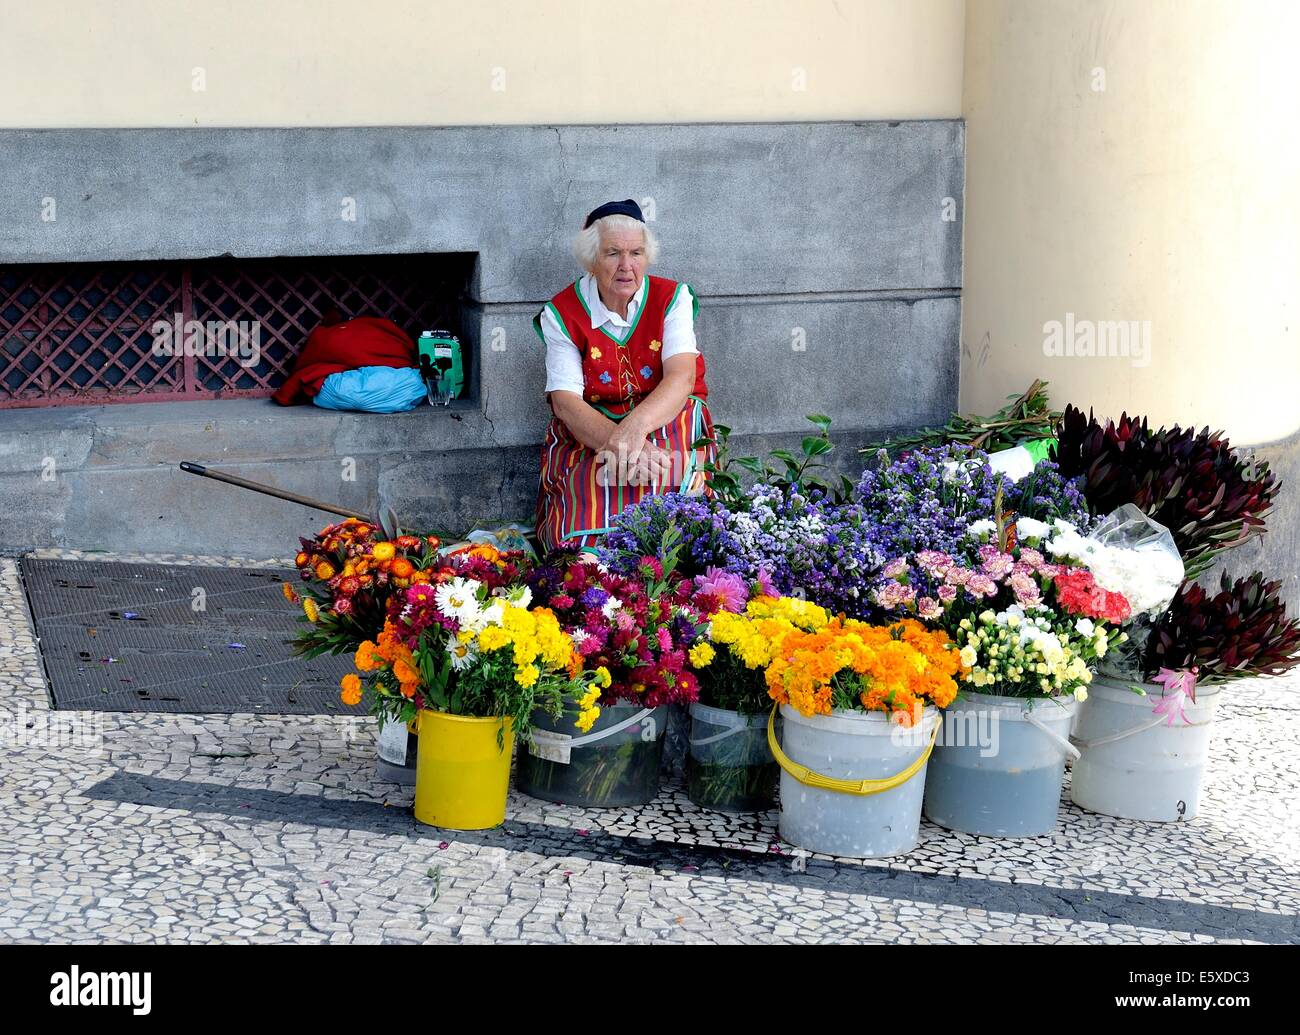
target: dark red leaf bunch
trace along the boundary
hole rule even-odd
[[[1300,622],[1288,618],[1278,592],[1280,581],[1265,582],[1263,573],[1257,572],[1233,583],[1224,572],[1219,593],[1210,594],[1200,584],[1185,582],[1169,608],[1153,628],[1142,659],[1144,676],[1150,680],[1163,666],[1172,670],[1198,669],[1198,683],[1220,683],[1248,676],[1281,674],[1300,664]]]
[[[1055,447],[1055,460],[1064,479],[1084,475],[1083,492],[1093,514],[1104,515],[1129,502],[1170,530],[1184,560],[1188,580],[1209,569],[1218,555],[1263,533],[1266,516],[1281,485],[1264,462],[1254,463],[1233,450],[1221,431],[1182,429],[1177,425],[1152,431],[1145,420],[1124,415],[1103,425],[1090,412],[1086,418],[1080,409],[1067,405]]]

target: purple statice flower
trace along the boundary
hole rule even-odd
[[[708,594],[716,598],[724,609],[733,613],[741,613],[745,608],[748,598],[748,587],[744,578],[716,567],[710,567],[704,575],[697,575],[694,581],[697,591]]]
[[[1074,522],[1086,532],[1091,522],[1078,480],[1069,483],[1060,476],[1054,464],[1044,461],[1018,483],[992,471],[985,452],[957,444],[913,450],[892,461],[884,451],[878,452],[875,466],[865,470],[853,495],[879,527],[883,547],[889,556],[914,555],[924,551],[940,551],[951,555],[955,561],[974,563],[975,540],[966,533],[975,520],[995,520],[995,496],[1000,485],[1003,493],[1003,512],[1048,521],[1058,516]]]
[[[856,504],[835,502],[820,488],[802,492],[797,485],[783,487],[759,484],[746,491],[747,509],[731,513],[727,526],[739,544],[739,555],[730,570],[749,578],[756,578],[759,570],[767,570],[773,587],[783,594],[800,594],[833,612],[843,612],[852,617],[871,618],[874,610],[870,593],[881,583],[884,555],[880,548],[876,527]]]
[[[741,548],[727,527],[728,510],[720,502],[709,497],[689,496],[678,493],[660,493],[645,497],[616,516],[597,550],[598,559],[614,572],[629,574],[635,571],[642,557],[658,555],[665,531],[671,521],[682,534],[682,546],[676,570],[687,578],[703,573],[712,565],[732,570],[741,557]]]

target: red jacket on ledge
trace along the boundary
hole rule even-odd
[[[291,405],[308,400],[319,392],[325,379],[332,374],[367,366],[382,366],[399,368],[416,366],[416,346],[412,339],[390,320],[376,317],[358,317],[341,323],[319,326],[312,331],[288,378],[272,397],[280,405]]]

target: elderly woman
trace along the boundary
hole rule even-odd
[[[554,296],[533,320],[546,349],[546,392],[552,415],[543,444],[536,536],[545,551],[560,545],[593,548],[619,512],[655,491],[710,492],[702,465],[717,458],[713,442],[698,450],[691,448],[698,438],[714,436],[706,402],[705,365],[694,335],[694,318],[698,304],[688,284],[646,274],[659,248],[635,200],[603,204],[589,214],[574,242],[574,253],[586,274]]]

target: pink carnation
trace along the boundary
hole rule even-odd
[[[926,596],[921,596],[917,603],[917,613],[919,618],[928,620],[937,618],[942,615],[943,609],[939,603],[933,598]]]
[[[907,573],[909,568],[907,557],[899,557],[892,560],[886,564],[883,570],[883,577],[890,579],[898,579]]]
[[[926,550],[919,552],[916,556],[917,563],[930,575],[937,578],[941,578],[955,565],[952,557],[940,551]]]
[[[994,597],[998,592],[998,585],[993,579],[986,575],[973,572],[969,578],[965,587],[968,593],[974,596]]]
[[[950,585],[943,585],[938,588],[937,595],[940,601],[945,604],[950,604],[955,601],[957,594],[957,587]]]

